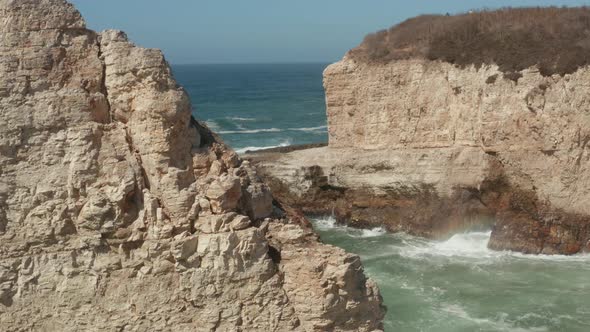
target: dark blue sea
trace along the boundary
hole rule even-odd
[[[328,142],[325,109],[325,97],[322,82],[322,72],[328,64],[260,64],[238,65],[173,65],[174,77],[187,91],[191,98],[194,116],[201,121],[206,121],[210,128],[222,136],[223,140],[239,152],[288,145]]]

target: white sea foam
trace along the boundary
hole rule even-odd
[[[267,128],[263,129],[255,129],[247,130],[249,129],[243,130],[234,130],[218,131],[219,134],[251,134],[267,132],[279,132],[284,131],[278,128]]]
[[[509,251],[495,251],[488,248],[488,243],[491,237],[491,231],[474,231],[472,232],[459,233],[444,241],[435,241],[400,233],[387,235],[392,238],[392,244],[388,250],[380,256],[375,258],[392,255],[399,255],[405,257],[417,259],[437,259],[443,257],[450,258],[465,259],[470,262],[487,263],[492,263],[499,259],[507,259],[505,258],[528,260],[576,262],[590,262],[590,254],[582,254],[570,256],[562,255],[532,255]],[[370,230],[361,230],[338,224],[333,217],[314,218],[314,225],[320,230],[331,230],[344,232],[349,236],[354,238],[363,237],[373,237],[386,235],[386,231],[381,228]]]
[[[337,224],[336,219],[332,216],[324,216],[326,217],[315,218],[314,223],[316,227],[322,230],[328,230],[332,229],[339,230],[346,232],[350,237],[357,238],[365,238],[376,237],[381,236],[386,234],[386,230],[380,227],[371,229],[358,229],[342,225]]]
[[[360,230],[361,232],[361,237],[375,237],[384,235],[387,233],[385,229],[381,227],[377,227],[377,228],[368,229],[364,229]]]
[[[312,132],[317,131],[325,131],[327,128],[327,126],[318,126],[316,127],[312,127],[294,128],[289,128],[289,130],[294,131]]]
[[[489,255],[491,251],[487,247],[491,235],[491,231],[487,232],[477,232],[461,233],[453,235],[451,238],[443,242],[433,242],[431,249],[438,253],[439,255],[450,256],[469,256],[480,257]]]
[[[315,226],[323,230],[336,229],[334,228],[344,227],[342,226],[337,225],[336,220],[334,217],[330,216],[325,216],[321,217],[315,218],[313,220]]]
[[[283,129],[275,128],[251,129],[247,129],[241,125],[237,125],[238,130],[232,130],[218,131],[219,134],[252,134],[270,132],[282,132],[286,130],[291,131],[313,132],[320,131],[325,131],[327,128],[327,126],[310,127],[294,128]]]
[[[406,245],[399,248],[401,256],[420,258],[432,258],[444,256],[446,257],[476,259],[482,262],[492,262],[498,259],[504,259],[509,257],[518,259],[529,260],[564,261],[590,261],[590,255],[584,254],[570,256],[562,255],[532,255],[509,251],[495,251],[488,248],[488,243],[491,236],[491,231],[485,232],[473,232],[459,233],[454,235],[446,241],[434,241],[422,239],[403,234],[397,234],[393,236],[402,237]]]
[[[258,120],[256,118],[252,118],[238,117],[226,117],[226,119],[236,121],[243,121],[245,122],[254,121]]]
[[[560,312],[559,302],[551,301],[553,294],[559,294],[561,285],[567,285],[567,280],[586,280],[580,270],[589,271],[590,255],[567,256],[527,255],[519,253],[494,251],[487,248],[492,232],[486,231],[458,233],[444,241],[436,241],[404,234],[383,234],[376,238],[359,238],[360,231],[338,224],[333,217],[312,218],[314,226],[330,244],[340,243],[362,257],[366,273],[379,283],[387,305],[388,298],[409,298],[408,305],[418,305],[429,313],[420,319],[404,317],[400,320],[415,330],[440,331],[476,330],[514,332],[539,332],[554,331],[557,326],[587,327],[586,310]],[[580,291],[583,297],[586,283],[563,287],[563,292]],[[502,306],[502,312],[497,308],[496,289],[510,299]],[[542,290],[540,294],[548,294],[547,301],[534,292],[543,285],[551,285],[549,291]],[[470,304],[475,295],[479,298],[482,308],[492,308],[482,311]],[[565,275],[574,267],[576,271],[571,279]],[[557,280],[562,267],[565,280]],[[518,297],[518,301],[510,302],[512,296]],[[576,296],[572,295],[572,301],[580,301]],[[551,283],[544,284],[544,279]],[[497,283],[489,281],[497,279]],[[526,300],[530,295],[530,303]]]
[[[277,145],[267,146],[253,146],[236,149],[236,153],[241,154],[245,153],[248,151],[256,151],[274,148],[288,146],[292,144],[292,141],[289,139],[286,140]]]

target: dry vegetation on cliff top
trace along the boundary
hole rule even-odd
[[[472,64],[478,67],[484,64],[497,64],[504,73],[513,73],[537,65],[543,75],[564,74],[575,72],[577,68],[590,64],[590,7],[572,8],[551,8],[509,8],[492,11],[481,11],[453,16],[433,15],[425,15],[410,19],[388,29],[366,36],[361,45],[350,51],[349,55],[357,60],[372,63],[386,63],[396,60],[415,58],[424,58],[432,60],[441,60],[464,67]]]

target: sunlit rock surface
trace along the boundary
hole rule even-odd
[[[244,163],[211,132],[191,117],[191,106],[185,91],[176,84],[161,51],[135,47],[121,31],[107,31],[99,34],[85,28],[84,21],[74,7],[62,0],[0,0],[0,329],[4,331],[272,331],[298,330],[370,331],[380,328],[384,310],[376,286],[364,276],[358,257],[319,243],[311,231],[283,215],[273,214],[272,196],[249,163]]]
[[[521,78],[507,77],[495,66],[469,67],[461,68],[445,62],[415,59],[394,61],[387,64],[359,62],[346,55],[343,60],[328,67],[324,73],[329,131],[329,147],[255,157],[276,194],[284,201],[310,212],[325,213],[333,211],[339,219],[360,227],[384,226],[391,231],[401,231],[429,237],[442,237],[475,225],[491,225],[494,229],[490,244],[493,249],[508,249],[532,253],[574,253],[590,250],[590,174],[588,144],[590,137],[590,70],[585,66],[571,74],[544,76],[534,67],[521,71]]]

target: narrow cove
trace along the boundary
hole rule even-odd
[[[325,243],[334,245],[359,255],[362,259],[366,274],[377,282],[388,310],[385,320],[385,331],[590,331],[590,304],[587,300],[590,289],[590,255],[562,256],[531,255],[509,252],[496,252],[487,248],[490,232],[483,231],[457,234],[446,241],[439,242],[401,234],[388,234],[379,229],[361,230],[338,225],[332,217],[311,218],[315,229]]]

